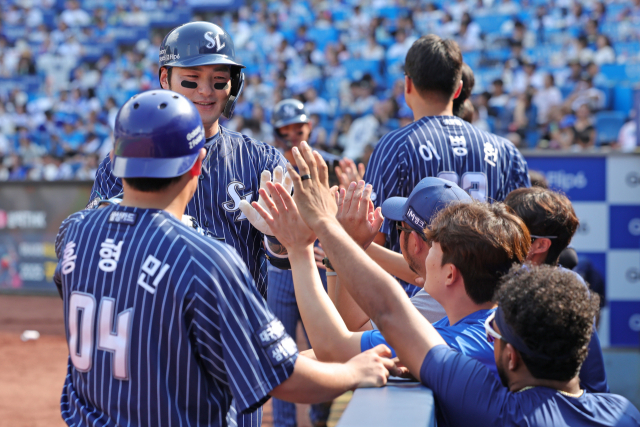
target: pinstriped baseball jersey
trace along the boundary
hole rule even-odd
[[[118,206],[110,206],[102,209],[81,211],[69,217],[63,224],[56,240],[56,252],[59,258],[55,278],[63,294],[66,331],[70,355],[61,404],[63,418],[70,425],[227,426],[226,416],[233,397],[240,412],[255,410],[268,399],[268,393],[292,374],[297,354],[295,343],[266,306],[242,260],[230,247],[198,234],[165,211]]]
[[[438,177],[455,182],[477,200],[502,201],[509,192],[517,188],[530,186],[527,163],[512,143],[505,139],[483,131],[454,116],[426,116],[411,124],[386,134],[375,147],[365,174],[365,181],[372,184],[375,195],[374,205],[379,206],[387,199],[395,196],[408,197],[415,186],[425,177]],[[385,220],[381,229],[388,237],[391,249],[400,253],[399,233],[389,220]]]
[[[197,191],[188,205],[185,213],[195,218],[210,236],[233,246],[247,265],[257,286],[258,291],[266,298],[267,282],[267,268],[261,233],[250,224],[239,209],[240,200],[257,201],[259,194],[260,176],[263,170],[273,171],[278,164],[284,167],[286,160],[277,149],[262,142],[254,140],[237,132],[233,132],[221,126],[218,134],[208,140],[205,146],[207,150]],[[108,156],[102,162],[97,171],[89,205],[102,198],[111,198],[123,191],[121,181],[113,175],[110,160]]]

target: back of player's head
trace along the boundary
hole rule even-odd
[[[453,114],[459,117],[462,117],[464,110],[463,106],[466,100],[470,98],[473,89],[475,84],[475,77],[473,71],[469,65],[463,62],[461,70],[461,79],[463,83],[462,89],[458,97],[453,100]]]
[[[456,42],[448,39],[443,39],[436,35],[431,34],[422,37],[413,43],[406,56],[405,65],[405,72],[420,93],[429,92],[438,94],[446,99],[450,99],[457,89],[461,78],[462,54]]]
[[[531,235],[540,236],[550,236],[551,245],[545,260],[546,264],[555,265],[561,252],[568,246],[578,226],[579,222],[571,203],[567,197],[552,190],[538,187],[516,189],[510,193],[503,202],[513,209],[526,225]]]
[[[114,153],[112,170],[115,176],[123,179],[135,189],[142,191],[158,191],[168,186],[193,168],[205,143],[204,131],[198,110],[192,102],[182,95],[168,90],[151,90],[134,96],[123,105],[116,116],[114,135]]]
[[[481,304],[492,300],[500,278],[516,263],[524,262],[530,247],[530,236],[522,220],[512,213],[508,207],[500,203],[490,204],[477,202],[451,204],[439,212],[425,231],[428,240],[439,243],[443,253],[442,264],[451,263],[459,270],[464,280],[466,292],[473,302]]]
[[[504,277],[496,296],[499,307],[496,317],[496,322],[503,338],[501,344],[508,343],[518,350],[528,370],[535,378],[562,381],[568,381],[577,375],[588,352],[588,346],[592,332],[593,320],[599,307],[599,296],[590,293],[588,289],[572,272],[548,266],[528,266],[522,267],[515,267]]]

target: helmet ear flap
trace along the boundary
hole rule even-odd
[[[236,67],[232,67],[231,80],[231,88],[230,95],[228,99],[222,114],[225,118],[230,119],[233,115],[237,101],[238,97],[241,95],[244,85],[245,76],[241,69]]]

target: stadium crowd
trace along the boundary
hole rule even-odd
[[[310,143],[333,153],[366,162],[376,142],[386,133],[414,121],[404,99],[403,60],[409,48],[420,35],[432,33],[457,41],[476,77],[466,117],[478,127],[508,138],[520,148],[581,151],[607,148],[629,152],[637,149],[634,113],[631,109],[631,78],[613,72],[640,62],[640,1],[584,2],[571,1],[457,0],[452,2],[402,1],[314,1],[250,2],[231,14],[194,8],[185,0],[115,2],[36,0],[12,0],[1,3],[0,25],[0,180],[92,179],[100,160],[112,148],[112,130],[118,108],[132,95],[158,86],[158,47],[168,29],[188,19],[219,22],[234,38],[238,58],[249,66],[246,86],[233,118],[226,126],[267,142],[274,142],[270,118],[273,106],[281,99],[295,97],[305,102],[314,126]]]

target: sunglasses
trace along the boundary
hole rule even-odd
[[[422,233],[417,231],[417,230],[410,228],[404,227],[401,222],[396,222],[396,229],[400,232],[404,231],[405,232],[410,234],[411,233],[415,231],[416,231],[418,235],[422,238],[423,241],[427,242],[426,236],[425,238]]]
[[[502,336],[498,332],[497,333],[492,325],[495,318],[496,312],[494,311],[485,321],[484,323],[486,338],[489,343],[494,343],[498,339],[505,341]]]
[[[536,239],[544,238],[549,239],[554,239],[558,237],[559,236],[546,236],[530,235],[532,244]]]

